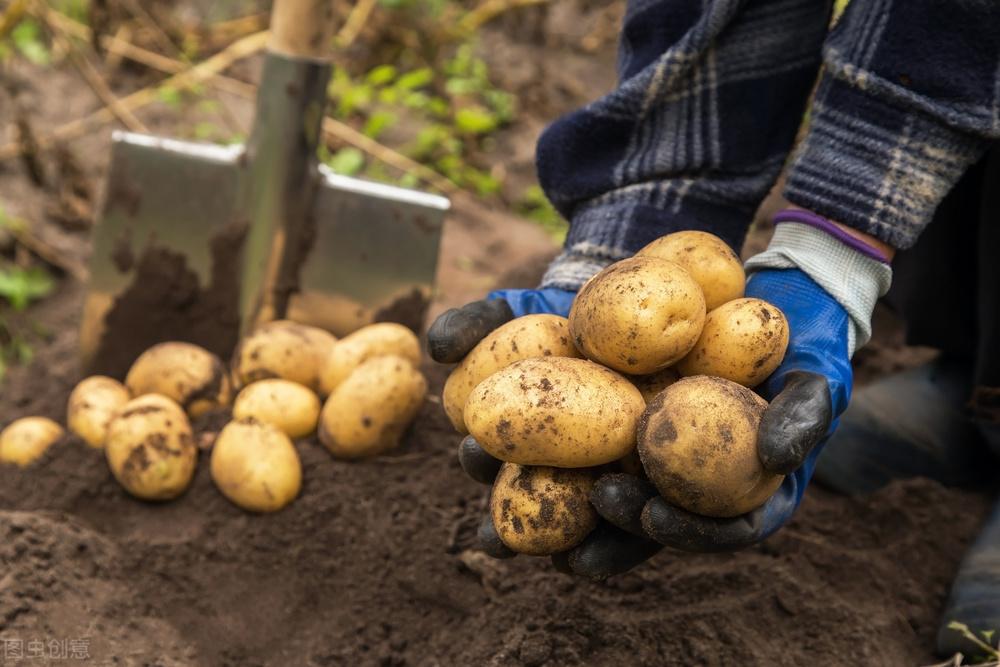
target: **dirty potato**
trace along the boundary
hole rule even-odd
[[[108,424],[115,413],[131,399],[130,391],[120,382],[112,378],[104,376],[91,376],[78,383],[71,393],[67,405],[67,423],[69,430],[77,435],[93,448],[103,448],[107,432]]]
[[[249,418],[272,425],[292,439],[305,437],[314,431],[317,425],[321,406],[319,399],[315,393],[300,384],[282,379],[268,379],[253,383],[243,388],[237,396],[233,405],[233,417],[238,420]]]
[[[708,314],[701,336],[689,354],[675,366],[683,376],[706,375],[722,377],[749,387],[759,385],[781,364],[788,344],[789,331],[786,319],[780,309],[760,299],[742,298],[724,304]]]
[[[242,387],[264,379],[280,378],[299,383],[319,393],[321,372],[337,339],[325,330],[287,320],[277,320],[260,325],[241,341],[234,353],[231,365],[236,386]]]
[[[229,405],[232,397],[230,380],[223,362],[215,355],[199,346],[184,342],[166,342],[155,345],[144,352],[137,358],[129,370],[125,380],[125,385],[132,395],[137,397],[146,394],[158,394],[167,397],[179,403],[191,417],[197,417],[213,409]]]
[[[146,394],[129,401],[109,423],[105,448],[107,461],[114,477],[132,495],[145,500],[168,500],[179,496],[190,484],[197,463],[197,449],[188,420],[182,408],[170,398],[157,394]]]
[[[231,502],[244,509],[255,512],[271,512],[279,510],[296,498],[301,488],[302,469],[298,454],[289,437],[272,425],[250,418],[243,418],[231,422],[224,427],[213,446],[210,464],[211,477],[218,488]]]
[[[350,459],[376,456],[396,446],[403,433],[417,415],[424,401],[428,383],[408,359],[396,356],[382,356],[370,359],[356,368],[347,379],[340,383],[327,399],[320,416],[319,439],[336,457]]]
[[[593,530],[597,523],[597,513],[588,500],[596,475],[590,470],[568,470],[550,467],[525,466],[506,462],[501,468],[493,487],[490,502],[490,510],[495,528],[503,544],[514,551],[531,555],[549,555],[567,550],[577,545]]]
[[[464,408],[470,394],[477,385],[491,375],[517,361],[535,357],[581,357],[570,338],[567,318],[548,314],[535,314],[517,318],[497,328],[476,345],[451,373],[446,382],[442,397],[443,406],[454,427],[462,434],[469,433],[464,419]]]
[[[685,356],[696,343],[705,319],[705,300],[700,287],[687,271],[675,262],[646,256],[626,259],[609,266],[586,283],[575,300],[570,313],[569,326],[573,340],[585,357],[621,372],[631,374],[650,374],[666,368]]]
[[[685,268],[700,286],[704,294],[707,310],[711,311],[724,303],[744,296],[745,274],[741,261],[734,251],[721,238],[706,232],[690,230],[668,234],[650,243],[638,252],[636,256],[650,256],[673,261]]]
[[[409,360],[415,367],[419,367],[421,358],[420,345],[417,337],[410,329],[400,324],[385,322],[366,326],[348,335],[335,343],[323,367],[320,379],[320,388],[323,395],[329,395],[356,368],[369,359],[378,356],[395,355]]]
[[[769,473],[762,467],[757,450],[757,429],[768,403],[746,387],[718,377],[696,376],[680,380],[659,394],[647,408],[638,430],[638,452],[648,476],[666,500],[693,513],[714,517],[734,517],[748,512],[764,503],[780,486],[784,476]]]
[[[629,381],[639,390],[646,404],[647,404],[658,394],[676,381],[681,377],[678,371],[674,368],[667,368],[655,373],[647,375],[628,376]]]
[[[24,417],[11,422],[0,434],[0,462],[14,464],[25,467],[43,455],[46,450],[63,436],[64,432],[62,427],[52,420],[44,417]]]
[[[469,398],[465,410],[465,419],[470,433],[488,453],[502,460],[520,464],[579,468],[601,465],[619,459],[633,449],[637,424],[645,406],[639,390],[617,373],[587,360],[555,357],[546,357],[521,360],[495,373],[478,385]]]

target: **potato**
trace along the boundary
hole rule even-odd
[[[0,462],[11,463],[24,467],[41,457],[47,449],[64,435],[64,430],[59,424],[50,419],[43,417],[24,417],[11,422],[0,434]]]
[[[337,457],[351,459],[375,456],[396,446],[403,433],[417,415],[426,397],[427,384],[422,374],[405,358],[389,355],[370,359],[356,368],[347,379],[340,383],[326,401],[320,417],[319,436],[322,443]]]
[[[568,470],[550,467],[524,466],[505,462],[496,478],[490,500],[490,512],[497,532],[504,545],[517,552],[532,555],[548,555],[564,551],[578,545],[597,525],[597,513],[589,501],[589,495],[595,480],[595,472],[588,470]]]
[[[158,394],[146,394],[129,401],[109,423],[105,445],[105,454],[112,473],[118,482],[131,494],[144,500],[168,500],[181,495],[190,484],[197,462],[197,449],[188,420],[181,406],[169,398]]]
[[[320,389],[323,395],[328,395],[362,363],[373,357],[389,355],[395,355],[409,360],[415,367],[419,367],[421,357],[420,344],[415,334],[408,328],[399,324],[386,322],[369,325],[350,334],[334,344],[330,353],[324,364],[320,378]]]
[[[580,358],[580,354],[571,341],[567,318],[543,313],[515,318],[493,331],[477,344],[452,372],[445,383],[442,398],[444,409],[455,428],[462,434],[468,433],[463,414],[466,402],[473,389],[489,376],[519,360],[536,357],[567,357]]]
[[[319,399],[315,393],[300,384],[282,379],[267,379],[249,385],[242,389],[235,399],[233,407],[233,417],[238,420],[249,418],[272,425],[292,439],[305,437],[314,431],[317,425],[321,406]]]
[[[258,327],[242,340],[235,351],[231,365],[237,387],[242,387],[263,379],[280,378],[299,383],[316,392],[320,390],[320,375],[336,341],[334,336],[322,329],[286,320],[279,320],[266,323]]]
[[[167,397],[179,403],[190,416],[197,417],[213,409],[229,405],[232,397],[230,380],[223,363],[216,355],[196,345],[184,342],[166,342],[155,345],[144,352],[137,358],[129,370],[125,380],[125,385],[134,397],[146,394],[158,394]]]
[[[689,354],[675,366],[683,376],[706,375],[722,377],[748,387],[759,385],[781,364],[788,344],[789,332],[786,318],[780,309],[760,299],[744,298],[728,302],[708,314],[701,336]]]
[[[650,256],[673,261],[685,268],[700,286],[704,294],[707,310],[712,310],[726,302],[743,296],[745,285],[745,273],[739,257],[722,239],[710,233],[694,230],[671,233],[653,241],[638,252],[636,256]]]
[[[782,483],[783,477],[764,471],[757,452],[757,430],[767,403],[749,389],[726,379],[704,376],[695,376],[680,380],[659,394],[647,408],[638,431],[638,451],[648,476],[666,500],[691,512],[712,517],[734,517],[750,511],[764,503]]]
[[[493,374],[476,387],[465,406],[465,420],[471,434],[488,453],[502,460],[525,465],[539,465],[575,468],[595,466],[611,462],[624,456],[634,447],[636,427],[645,406],[639,390],[618,374],[587,360],[555,357],[546,357],[521,360]]]
[[[130,392],[123,384],[112,378],[104,376],[91,376],[81,381],[70,394],[67,407],[67,424],[69,429],[93,448],[103,448],[107,433],[108,424],[115,413],[131,399]]]
[[[673,368],[668,368],[653,374],[647,375],[629,376],[628,379],[640,392],[647,405],[656,395],[675,382],[681,377],[677,370]]]
[[[696,343],[705,319],[705,300],[696,281],[679,264],[654,257],[634,257],[614,263],[592,278],[579,292],[570,312],[569,325],[573,340],[585,357],[621,372],[631,374],[650,374],[666,368],[685,356]]]
[[[272,425],[250,418],[244,418],[228,423],[220,433],[212,449],[210,468],[212,478],[222,494],[239,507],[253,512],[270,512],[279,510],[296,498],[301,488],[302,469],[298,454],[290,438]]]

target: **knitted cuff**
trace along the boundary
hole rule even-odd
[[[848,348],[851,355],[871,338],[871,317],[878,298],[887,292],[891,284],[892,270],[888,264],[852,247],[833,235],[812,225],[798,222],[784,222],[777,225],[768,249],[746,261],[747,273],[767,269],[800,269],[828,292],[848,312],[851,322],[848,333]]]

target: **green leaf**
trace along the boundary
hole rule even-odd
[[[54,286],[54,282],[47,272],[39,267],[34,267],[29,269],[13,268],[0,271],[0,296],[8,300],[13,308],[18,311],[23,310],[33,301],[40,299],[50,293]]]
[[[183,99],[182,93],[178,89],[171,86],[162,86],[157,90],[157,95],[160,101],[174,108],[181,106]]]
[[[196,139],[203,140],[208,140],[212,138],[217,134],[218,128],[213,122],[200,122],[195,125],[193,129],[193,134]]]
[[[495,115],[483,107],[477,106],[471,106],[458,109],[455,114],[455,124],[457,129],[461,132],[468,134],[482,134],[490,132],[496,129],[498,125],[498,121]]]
[[[396,114],[386,111],[377,111],[369,117],[362,130],[365,135],[371,138],[376,139],[388,128],[395,124],[397,120]]]
[[[372,69],[366,76],[366,82],[371,85],[376,86],[383,86],[389,84],[396,78],[397,72],[396,67],[386,64],[380,65]]]
[[[11,32],[11,38],[18,51],[27,59],[37,65],[46,65],[51,61],[49,49],[42,39],[39,24],[33,19],[25,17]]]
[[[337,173],[348,176],[353,176],[359,173],[364,166],[365,160],[363,153],[358,149],[351,147],[340,149],[340,150],[333,154],[327,163],[330,168]]]
[[[427,86],[433,82],[434,74],[431,69],[424,67],[406,73],[401,76],[396,83],[395,87],[401,90],[410,91]]]

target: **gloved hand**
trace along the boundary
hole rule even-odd
[[[751,276],[745,295],[766,300],[780,308],[787,317],[790,331],[789,345],[783,363],[757,390],[770,402],[758,430],[758,454],[766,470],[787,476],[775,494],[762,506],[740,517],[723,519],[698,516],[666,502],[649,482],[627,474],[604,475],[595,486],[591,500],[603,518],[624,530],[681,550],[702,552],[738,550],[761,541],[785,524],[799,505],[824,442],[836,427],[837,419],[849,402],[852,382],[848,336],[850,320],[844,308],[809,276],[797,269],[763,270]]]

